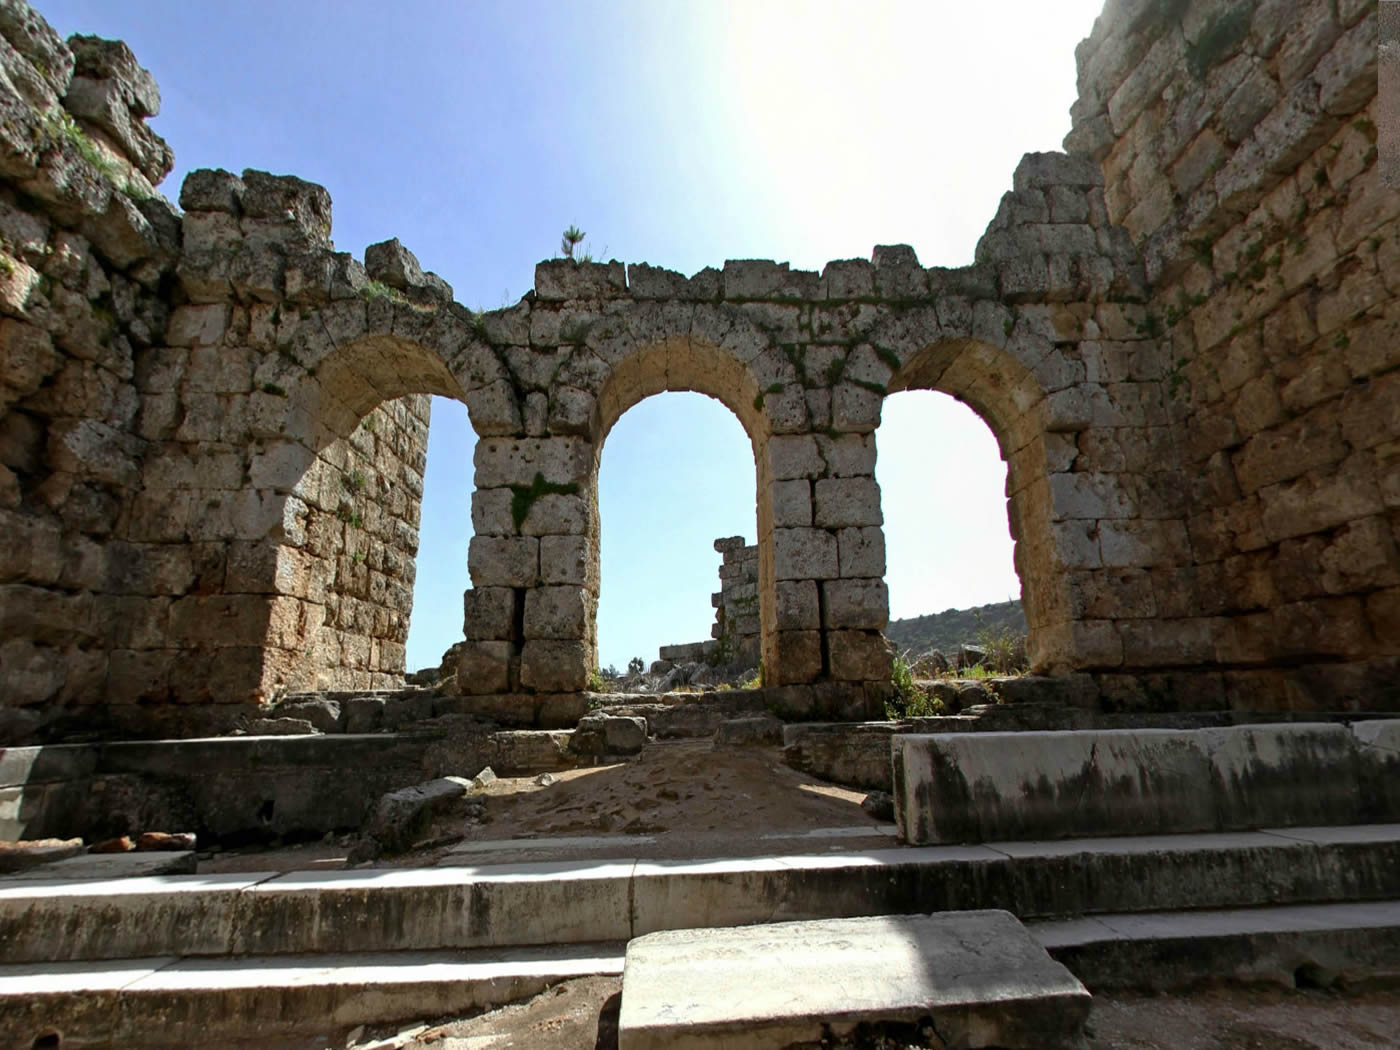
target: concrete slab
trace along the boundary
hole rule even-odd
[[[1137,987],[1163,990],[1209,979],[1272,981],[1289,987],[1326,974],[1355,980],[1400,976],[1400,900],[1237,909],[1110,914],[1072,920],[1030,923],[1027,927],[1037,940],[1094,990]]]
[[[897,819],[902,837],[912,844],[1032,840],[1103,835],[1167,834],[1300,825],[1350,824],[1392,819],[1400,814],[1377,812],[1377,795],[1362,791],[1360,744],[1347,726],[1319,723],[1238,726],[1181,731],[1152,729],[998,733],[907,734],[891,737]]]
[[[47,864],[41,867],[10,875],[9,879],[110,879],[137,878],[161,875],[182,875],[195,874],[197,869],[197,854],[193,851],[155,851],[112,854],[85,854]]]
[[[27,1046],[44,1031],[61,1030],[65,1044],[177,1047],[220,1045],[238,1038],[239,1042],[338,1030],[337,1046],[352,1026],[466,1012],[531,996],[562,980],[585,975],[621,973],[624,945],[613,943],[483,952],[393,952],[318,956],[135,960],[129,962],[0,967],[0,1031],[21,1037],[14,1045]]]
[[[637,938],[627,946],[619,1027],[619,1050],[698,1050],[741,1046],[758,1050],[821,1040],[826,1030],[841,1036],[862,1022],[918,1022],[927,1018],[947,1046],[1041,1048],[1078,1047],[1090,1006],[1089,992],[1062,966],[1054,961],[1013,916],[996,910],[931,915],[850,918],[725,929],[668,931]]]

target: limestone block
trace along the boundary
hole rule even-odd
[[[814,630],[820,626],[818,583],[813,580],[781,580],[776,583],[776,625],[779,631],[795,631]]]
[[[867,433],[874,431],[880,421],[884,394],[847,382],[843,382],[832,390],[832,414],[833,426],[839,430]]]
[[[396,238],[366,247],[364,268],[369,277],[390,287],[415,294],[413,298],[431,302],[445,302],[452,300],[452,288],[436,274],[423,272],[415,255]]]
[[[829,300],[842,300],[874,297],[874,265],[863,259],[829,261],[821,274],[821,292],[823,297]]]
[[[1127,488],[1132,479],[1125,475],[1083,472],[1050,474],[1049,481],[1053,520],[1063,520],[1076,518],[1107,519],[1131,518],[1136,512],[1136,494]]]
[[[466,409],[472,423],[472,429],[483,438],[506,434],[517,434],[522,430],[521,411],[514,387],[502,379],[466,392]]]
[[[885,574],[885,543],[882,528],[876,526],[843,528],[836,534],[838,543],[840,576],[844,578],[882,578]]]
[[[626,272],[623,264],[615,261],[604,263],[577,262],[570,259],[555,259],[541,262],[536,266],[534,289],[539,299],[545,301],[561,301],[577,299],[599,299],[616,298],[627,294]]]
[[[814,522],[818,527],[839,528],[854,526],[877,526],[883,523],[879,486],[873,477],[822,478],[814,484]]]
[[[526,591],[524,614],[524,636],[528,639],[579,639],[586,636],[592,609],[592,596],[586,589],[576,586],[542,586]]]
[[[50,335],[42,329],[7,318],[0,322],[0,398],[7,401],[24,397],[38,389],[45,379],[57,369],[61,359],[54,349]]]
[[[522,687],[539,692],[577,692],[586,688],[589,671],[590,652],[587,644],[581,641],[531,639],[522,648],[520,678]]]
[[[533,587],[540,578],[540,540],[533,537],[508,537],[475,535],[469,543],[468,568],[473,587]]]
[[[774,570],[776,580],[815,579],[836,577],[840,574],[837,541],[832,533],[813,528],[775,528],[773,532]]]
[[[804,527],[812,525],[812,510],[811,483],[804,479],[796,479],[776,482],[772,485],[773,512],[773,524],[778,527]]]
[[[1098,544],[1104,566],[1109,568],[1146,567],[1161,565],[1181,564],[1189,560],[1190,550],[1186,527],[1181,521],[1101,521],[1098,527]]]
[[[814,478],[822,476],[827,468],[818,449],[816,438],[811,434],[793,435],[784,434],[771,437],[767,444],[770,474],[774,480],[779,481],[802,478]]]
[[[266,237],[271,228],[279,228],[310,243],[328,246],[332,225],[331,198],[323,187],[292,176],[280,176],[249,169],[241,173],[244,189],[241,199],[246,231],[253,230]]]
[[[464,635],[469,641],[484,640],[514,640],[516,635],[516,592],[510,587],[476,587],[464,591]]]
[[[831,677],[843,681],[888,681],[890,677],[894,648],[878,631],[869,632],[835,630],[826,633],[829,655]]]
[[[521,527],[521,532],[526,535],[542,536],[547,535],[582,535],[586,530],[588,515],[588,502],[582,495],[564,494],[546,494],[539,497],[530,505],[528,513]]]
[[[477,487],[489,488],[510,485],[531,486],[539,474],[547,484],[578,484],[587,478],[592,468],[592,450],[588,441],[575,437],[527,438],[490,437],[478,440],[474,455]]]
[[[834,477],[873,476],[876,456],[876,443],[875,434],[862,434],[816,435],[819,453],[826,465],[828,475]]]
[[[777,631],[774,637],[775,653],[775,665],[770,669],[765,662],[765,684],[784,685],[815,681],[822,673],[821,632],[814,631]]]
[[[457,673],[457,689],[465,695],[477,695],[509,692],[509,676],[513,645],[508,641],[469,640],[461,644],[458,652]]]
[[[26,3],[7,3],[0,6],[0,33],[43,79],[52,93],[60,97],[65,93],[75,66],[75,57],[69,45],[65,43],[43,17]]]
[[[510,488],[478,488],[472,493],[471,512],[472,527],[475,535],[510,536],[516,533],[512,512],[512,501],[515,495]]]
[[[596,397],[589,391],[566,385],[552,387],[548,398],[547,429],[550,434],[587,436],[598,430],[598,413]]]
[[[63,105],[70,113],[104,132],[152,185],[159,184],[173,167],[174,155],[168,144],[145,124],[143,119],[131,111],[129,94],[122,81],[76,74],[71,81]]]
[[[879,579],[839,579],[824,581],[821,585],[823,597],[822,616],[823,627],[868,630],[881,630],[888,624],[888,590],[884,581]]]
[[[199,169],[189,173],[182,184],[179,199],[180,206],[187,214],[191,212],[221,212],[237,215],[241,210],[241,201],[245,188],[242,180],[232,173],[219,169]]]
[[[589,554],[590,538],[579,535],[549,535],[539,538],[540,582],[547,585],[570,584],[585,586],[596,592],[597,581],[594,575],[596,564]]]

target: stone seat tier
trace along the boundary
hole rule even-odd
[[[1028,920],[1135,911],[1247,907],[1400,898],[1400,824],[887,849],[699,860],[626,859],[385,870],[173,876],[114,880],[26,880],[0,883],[0,964],[173,956],[261,955],[459,949],[622,941],[654,931],[855,916],[998,908]]]
[[[625,944],[615,942],[526,948],[226,957],[162,957],[84,962],[16,963],[0,966],[0,1050],[28,1050],[41,1035],[61,1031],[65,1045],[169,1047],[200,1045],[264,1045],[278,1037],[325,1037],[319,1045],[342,1045],[349,1028],[463,1013],[523,998],[570,977],[622,974]],[[1160,991],[1211,979],[1267,980],[1280,983],[1393,977],[1400,972],[1400,899],[1313,905],[1118,914],[1025,923],[1031,937],[1092,992],[1147,986]],[[785,924],[714,931],[721,937],[770,937]],[[632,1009],[628,996],[638,981],[625,979],[623,1001]],[[708,931],[689,930],[675,936],[692,940]],[[786,973],[783,980],[763,978],[768,985],[793,985]]]

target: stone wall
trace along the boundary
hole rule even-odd
[[[293,685],[392,685],[403,670],[427,423],[426,397],[363,406],[363,422],[321,417],[317,444],[293,450],[262,422],[289,395],[265,366],[281,353],[270,334],[290,321],[275,304],[260,309],[256,294],[202,295],[178,279],[181,255],[212,236],[280,243],[291,230],[281,207],[306,184],[255,174],[250,192],[224,179],[228,200],[245,191],[249,208],[209,223],[196,195],[184,217],[154,189],[174,163],[170,148],[143,123],[159,111],[160,91],[123,44],[78,36],[62,42],[35,12],[12,2],[0,6],[0,530],[0,617],[1,735],[19,739],[47,724],[81,723],[89,730],[159,717],[175,705],[242,704]],[[328,234],[329,202],[322,191],[308,198]],[[211,723],[195,717],[184,730]]]
[[[808,272],[767,260],[732,260],[689,277],[646,264],[546,262],[517,306],[475,315],[395,240],[369,247],[362,262],[333,248],[329,193],[291,176],[198,170],[183,183],[179,211],[153,191],[172,159],[144,122],[160,105],[156,86],[123,45],[79,37],[66,44],[19,0],[0,3],[0,495],[0,682],[5,736],[129,730],[200,733],[289,688],[388,685],[403,667],[429,394],[462,400],[478,435],[465,616],[455,687],[487,708],[560,723],[576,715],[596,651],[599,453],[615,421],[641,399],[668,389],[705,392],[732,410],[751,440],[757,473],[757,606],[765,679],[797,710],[877,713],[890,686],[883,522],[874,470],[883,397],[901,389],[935,389],[965,400],[989,426],[1008,465],[1007,504],[1035,671],[1068,677],[1106,708],[1376,708],[1400,705],[1400,525],[1399,198],[1378,179],[1375,0],[1111,0],[1078,54],[1081,88],[1065,153],[1027,154],[968,267],[927,267],[899,244]]]
[[[757,545],[745,545],[742,535],[715,539],[714,548],[723,557],[718,571],[721,589],[711,594],[711,603],[716,611],[710,639],[703,642],[662,645],[658,654],[661,661],[672,664],[704,661],[724,667],[748,669],[756,666],[760,658],[759,577]]]
[[[1112,610],[1124,665],[1219,667],[1224,674],[1204,683],[1208,701],[1263,709],[1396,703],[1400,664],[1400,196],[1380,183],[1377,160],[1377,4],[1365,1],[1109,4],[1078,52],[1080,93],[1066,147],[1088,152],[1104,167],[1108,216],[1127,230],[1142,253],[1151,290],[1144,321],[1164,346],[1164,403],[1183,482],[1171,495],[1186,529],[1173,526],[1184,556],[1169,566],[1134,557],[1123,570],[1135,602]],[[1093,594],[1086,579],[1071,582],[1083,598]]]
[[[716,611],[712,634],[718,661],[727,666],[748,668],[756,665],[760,655],[761,626],[759,612],[759,593],[758,548],[754,545],[745,545],[742,535],[715,540],[714,547],[723,556],[719,570],[720,590],[711,595],[711,602]]]

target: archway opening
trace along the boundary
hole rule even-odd
[[[634,687],[657,688],[670,675],[668,686],[718,681],[726,668],[732,673],[757,664],[759,634],[754,450],[744,428],[731,411],[710,396],[687,392],[668,392],[648,397],[629,408],[607,435],[601,453],[597,487],[600,528],[600,589],[597,624],[598,663],[607,687],[628,679]],[[670,657],[646,683],[628,675],[629,665],[649,671],[664,649]],[[674,672],[664,664],[700,664],[714,673]],[[606,671],[619,675],[610,683]]]
[[[886,634],[905,661],[920,675],[956,669],[985,649],[987,670],[1020,670],[1024,665],[1026,625],[1008,515],[1007,472],[995,437],[986,422],[967,405],[949,395],[931,390],[910,390],[891,395],[884,403],[879,431],[876,473],[882,496],[891,619]]]
[[[469,588],[468,551],[472,534],[472,462],[477,438],[464,403],[449,398],[433,397],[422,491],[417,557],[420,568],[413,585],[413,616],[407,638],[405,668],[409,673],[430,678],[439,668],[447,651],[463,638],[462,594]],[[455,673],[455,667],[446,667],[443,673]]]

